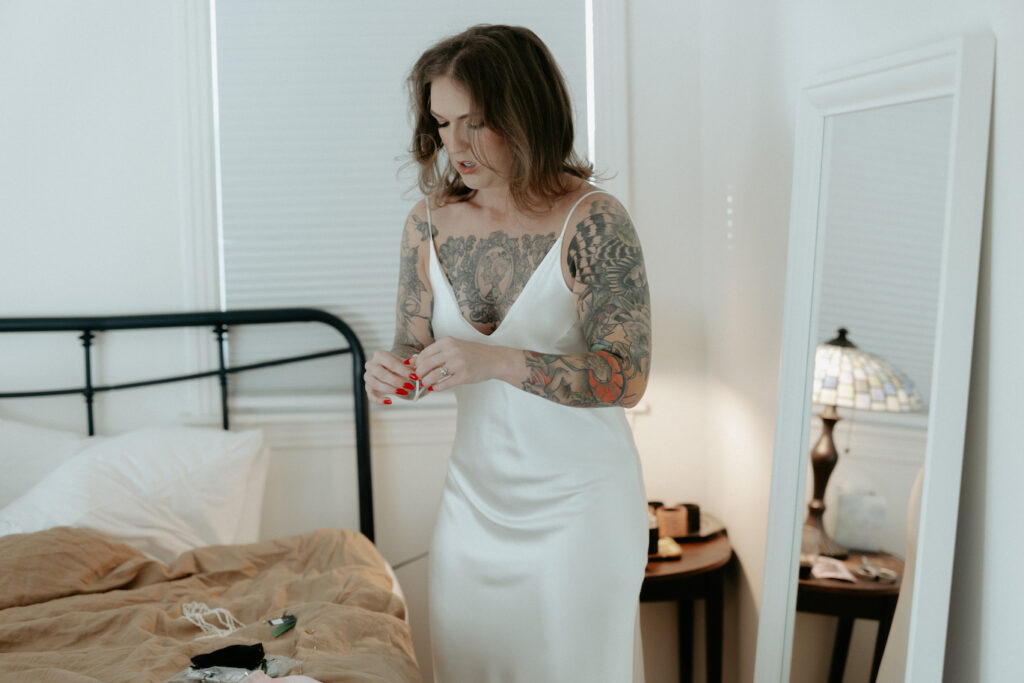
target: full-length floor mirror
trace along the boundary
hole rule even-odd
[[[852,456],[844,476],[849,480],[874,480],[890,487],[878,502],[849,506],[845,520],[825,517],[831,531],[843,526],[848,539],[912,558],[897,607],[908,615],[898,623],[899,637],[890,637],[886,666],[901,681],[928,682],[941,680],[950,591],[966,416],[986,169],[994,51],[993,37],[986,34],[961,37],[825,74],[802,90],[798,113],[780,386],[762,606],[759,623],[755,678],[759,682],[790,682],[794,634],[797,610],[799,559],[805,526],[810,442],[815,412],[812,402],[816,347],[836,335],[836,327],[849,327],[849,340],[889,360],[918,387],[921,402],[909,416],[879,419],[872,410],[850,410],[841,417],[856,419],[858,443],[877,455],[881,444],[904,443],[901,455],[861,460],[859,476]],[[873,535],[860,533],[879,515],[891,519],[887,531],[881,523]],[[920,471],[920,506],[909,505],[911,485]],[[919,514],[919,522],[908,545],[905,526]],[[836,431],[836,439],[851,439],[851,432]],[[837,498],[824,497],[826,510]]]

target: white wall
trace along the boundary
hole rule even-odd
[[[643,230],[654,298],[665,306],[655,309],[655,379],[652,384],[652,411],[674,412],[690,428],[653,430],[651,440],[661,448],[644,448],[645,432],[639,433],[646,472],[658,478],[669,471],[666,449],[671,449],[678,485],[726,524],[736,556],[726,594],[724,680],[751,681],[761,583],[776,395],[792,149],[792,123],[782,102],[775,3],[690,2],[634,3],[630,5],[630,62],[635,189],[633,212]],[[677,680],[672,660],[648,655],[648,683]],[[649,626],[675,633],[671,611],[660,622],[644,621],[646,639]],[[661,397],[653,392],[666,377],[685,377]]]
[[[700,159],[700,197],[698,214],[702,230],[702,315],[705,338],[707,432],[702,465],[683,455],[680,467],[706,470],[706,500],[726,521],[740,564],[727,608],[726,680],[751,681],[761,575],[777,382],[796,97],[800,85],[816,73],[975,29],[990,28],[998,38],[991,173],[987,207],[967,449],[947,654],[947,681],[1010,681],[1016,617],[1024,605],[1012,588],[1024,545],[1015,529],[1017,488],[1024,472],[1012,428],[1018,420],[1022,366],[1014,355],[1024,324],[1018,295],[1024,280],[1014,262],[1022,247],[1021,200],[1010,189],[1024,184],[1021,125],[1024,7],[1013,0],[971,0],[827,3],[804,0],[716,0],[698,2],[697,23],[684,22],[677,4],[631,9],[631,73],[642,74],[631,98],[632,112],[649,109],[651,91],[683,81],[692,87],[667,103],[659,101],[661,140],[692,140],[692,131],[677,129],[675,113],[699,101],[699,115],[684,120],[699,127],[699,153],[683,157],[681,167]],[[693,61],[659,62],[649,58],[643,40],[684,41],[699,36],[699,88],[692,89]],[[669,244],[673,211],[662,202],[637,194],[633,211],[664,232],[646,239]],[[649,130],[647,142],[636,138],[633,153],[636,160],[659,157],[658,132]],[[674,193],[688,192],[693,179],[688,171],[678,171]]]
[[[193,309],[196,284],[183,249],[192,209],[187,136],[189,111],[180,38],[185,16],[181,6],[159,0],[96,2],[7,0],[0,7],[0,81],[5,85],[0,104],[0,212],[0,314],[8,316],[133,313]],[[48,363],[7,362],[3,369],[3,386],[13,389],[41,379],[57,387],[81,382],[81,350],[73,335],[59,339],[3,341],[6,349],[46,350]],[[106,372],[107,352],[135,344],[127,364],[155,361],[159,372],[187,367],[192,347],[183,343],[186,333],[138,344],[139,333],[130,333],[97,354],[96,373],[107,381],[118,381],[121,375]],[[56,426],[83,430],[85,414],[80,397],[57,400],[43,407],[36,402],[5,403],[6,414],[30,419],[34,416]],[[128,421],[151,421],[162,413],[161,401],[122,395],[107,400]],[[183,405],[184,389],[168,389],[171,404]],[[119,428],[98,412],[99,431]]]
[[[705,315],[703,303],[702,241],[699,214],[701,184],[699,139],[700,129],[699,76],[697,2],[688,0],[668,3],[632,2],[627,5],[630,140],[631,213],[641,236],[652,295],[653,346],[652,375],[645,399],[650,411],[635,418],[635,434],[642,461],[648,498],[669,502],[697,502],[710,513],[719,513],[708,494],[707,475],[705,385]],[[673,603],[648,603],[640,607],[647,683],[678,681],[676,610]],[[703,666],[702,648],[697,647],[698,668]],[[698,608],[698,630],[704,628]]]
[[[1020,339],[1024,337],[1024,309],[1021,305],[1024,277],[1018,257],[1024,252],[1024,232],[1021,228],[1024,202],[1020,189],[1024,184],[1024,131],[1020,112],[1024,111],[1024,4],[1010,0],[974,5],[966,2],[960,26],[988,25],[998,40],[988,187],[967,432],[945,669],[945,681],[1012,681],[1020,677],[1018,624],[1024,605],[1019,589],[1019,568],[1024,565],[1024,536],[1020,529],[1020,482],[1024,481],[1019,434],[1024,367],[1020,355]]]
[[[110,2],[108,10],[98,13],[90,3],[5,1],[0,16],[0,79],[4,84],[0,138],[0,203],[4,248],[0,253],[0,272],[4,273],[3,314],[80,313],[181,307],[182,266],[179,242],[179,121],[170,2]]]
[[[696,2],[628,4],[630,130],[632,215],[641,236],[652,296],[653,370],[646,397],[651,413],[637,420],[637,436],[649,497],[667,502],[705,502],[704,409],[702,390],[705,374],[703,290],[701,266],[702,250],[698,206],[700,201],[699,124],[699,100],[692,94],[698,89]],[[653,70],[654,65],[672,65],[674,78],[665,79],[663,69]]]

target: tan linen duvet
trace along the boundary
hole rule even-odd
[[[238,643],[262,643],[267,653],[289,656],[303,663],[290,673],[301,673],[321,681],[364,681],[411,682],[420,680],[402,601],[393,594],[383,558],[363,535],[351,531],[327,530],[240,546],[204,547],[185,553],[168,566],[150,559],[130,547],[90,530],[60,528],[0,538],[0,681],[161,682],[187,667],[191,656]],[[182,605],[194,601],[228,609],[246,627],[229,636],[200,639],[202,631],[181,617]],[[296,627],[275,639],[265,621],[286,611],[299,617]]]

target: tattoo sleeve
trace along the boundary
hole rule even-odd
[[[433,341],[431,322],[433,298],[425,268],[426,250],[431,248],[431,226],[414,212],[410,217],[402,236],[397,299],[396,328],[392,352],[401,356],[409,356],[419,352]]]
[[[587,407],[620,405],[630,407],[637,403],[645,391],[650,361],[650,295],[640,244],[634,227],[624,209],[611,198],[600,198],[591,203],[588,216],[577,225],[576,233],[569,244],[567,257],[569,272],[574,277],[578,316],[590,350],[586,353],[559,355],[525,352],[528,377],[521,387],[525,390],[564,405]]]

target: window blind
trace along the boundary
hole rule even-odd
[[[929,401],[937,316],[946,203],[952,111],[952,98],[946,97],[830,117],[825,126],[826,155],[821,215],[825,225],[823,269],[820,293],[818,343],[834,338],[839,327],[847,327],[850,339],[862,349],[882,356],[911,378],[926,405]]]
[[[310,306],[328,309],[352,325],[369,353],[392,344],[400,233],[409,210],[419,198],[412,167],[401,171],[411,136],[404,79],[417,57],[434,41],[477,23],[504,23],[528,26],[548,45],[566,76],[576,110],[577,150],[585,157],[587,149],[585,0],[554,3],[535,0],[499,4],[441,0],[427,4],[410,0],[382,0],[368,4],[335,0],[215,0],[215,21],[221,204],[223,302],[227,308]],[[339,346],[332,332],[299,325],[230,334],[231,364],[245,363],[276,355]],[[253,374],[235,385],[243,393],[291,392],[294,387],[336,387],[343,361],[335,359],[298,367]]]

